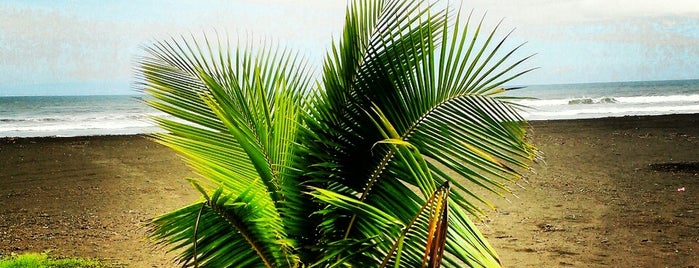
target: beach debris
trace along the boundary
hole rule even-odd
[[[555,227],[551,224],[546,223],[542,223],[537,225],[537,227],[543,232],[549,232],[562,231],[565,229]]]
[[[685,192],[685,187],[680,187],[682,188],[678,188],[677,191],[680,192]]]

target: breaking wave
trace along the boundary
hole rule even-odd
[[[573,99],[568,101],[568,104],[574,105],[581,104],[600,104],[615,103],[619,102],[614,98],[610,97],[604,97],[600,98],[585,98]]]

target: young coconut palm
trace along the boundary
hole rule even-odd
[[[358,1],[348,5],[344,31],[327,54],[321,80],[313,81],[307,64],[292,52],[265,47],[257,50],[251,46],[232,48],[227,44],[185,38],[157,43],[147,49],[150,55],[139,62],[140,83],[152,98],[148,104],[174,117],[154,118],[167,133],[155,134],[156,140],[180,153],[201,178],[191,182],[202,195],[202,200],[152,220],[152,237],[180,253],[176,260],[184,266],[229,267],[324,267],[328,266],[405,267],[445,266],[500,267],[499,258],[469,218],[482,216],[481,206],[487,202],[470,190],[475,186],[500,194],[508,192],[507,183],[521,178],[518,172],[528,169],[536,150],[524,141],[526,124],[506,98],[498,96],[505,84],[529,70],[515,71],[525,59],[509,59],[515,50],[500,52],[503,40],[493,41],[495,30],[483,36],[479,25],[469,25],[470,19],[425,1]]]

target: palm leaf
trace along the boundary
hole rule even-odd
[[[293,249],[296,245],[295,239],[309,230],[302,219],[308,216],[297,177],[295,153],[297,132],[303,93],[308,90],[309,77],[300,59],[289,52],[273,53],[269,47],[256,53],[241,49],[230,51],[223,48],[217,54],[208,40],[202,46],[195,39],[159,43],[149,49],[151,57],[142,60],[141,73],[146,92],[155,98],[147,102],[152,106],[175,117],[175,119],[157,118],[156,123],[169,132],[155,135],[157,140],[179,152],[197,173],[212,183],[220,185],[227,198],[254,205],[255,209],[244,216],[255,220],[241,221],[232,235],[240,235],[242,227],[261,232],[249,244],[259,245],[267,260],[266,265],[278,266],[299,261]],[[219,246],[230,247],[224,243],[200,243],[200,259],[222,250]],[[224,232],[226,221],[219,220],[220,226],[214,226],[216,220],[208,216],[208,207],[201,216],[210,220],[211,228]],[[186,217],[176,223],[195,225],[194,217]],[[172,236],[169,243],[181,245],[183,236]],[[242,198],[244,193],[255,199]],[[213,267],[218,267],[219,262],[211,262]],[[295,219],[286,223],[283,218]],[[168,226],[158,224],[160,229]],[[212,210],[218,207],[209,205]],[[244,261],[236,257],[235,261]]]
[[[441,262],[444,246],[446,243],[446,237],[448,214],[446,203],[448,199],[449,189],[448,181],[439,188],[429,197],[427,201],[420,209],[417,214],[403,230],[395,243],[382,262],[380,267],[386,267],[393,254],[397,251],[397,255],[393,264],[397,267],[401,264],[400,259],[403,247],[404,240],[411,228],[425,212],[429,217],[429,233],[427,236],[427,243],[421,267],[437,267]]]
[[[343,34],[332,45],[324,62],[321,81],[311,85],[306,65],[293,53],[271,47],[255,50],[250,46],[234,49],[219,41],[189,39],[162,41],[146,49],[151,55],[141,60],[139,80],[151,98],[148,104],[172,116],[154,119],[166,132],[153,137],[181,154],[208,186],[196,186],[206,199],[153,220],[153,237],[181,251],[178,258],[183,265],[224,266],[375,266],[391,264],[405,266],[437,266],[440,262],[450,266],[499,267],[498,256],[470,219],[484,214],[480,206],[489,206],[487,200],[470,189],[478,186],[503,196],[536,156],[536,149],[525,141],[525,124],[508,98],[500,97],[507,83],[529,71],[517,55],[519,47],[504,51],[507,37],[497,38],[496,29],[482,33],[482,22],[471,26],[471,15],[462,23],[462,15],[423,0],[356,1],[348,6]]]
[[[206,198],[205,202],[197,203],[159,217],[151,223],[152,230],[151,237],[164,240],[175,245],[174,249],[184,248],[178,257],[179,262],[184,266],[196,265],[206,267],[224,267],[236,264],[248,266],[263,266],[270,267],[273,259],[271,250],[257,241],[265,240],[261,237],[269,234],[249,227],[257,225],[249,223],[258,219],[254,215],[256,210],[262,205],[252,193],[256,192],[251,188],[235,199],[228,195],[223,195],[223,188],[219,188],[209,197],[198,184],[197,186]],[[227,251],[233,248],[243,249],[234,255],[218,254],[221,250]]]
[[[312,174],[332,175],[318,185],[357,199],[389,213],[404,222],[409,221],[429,194],[427,185],[416,179],[415,172],[406,164],[411,159],[401,159],[396,149],[381,147],[372,148],[375,142],[387,138],[376,128],[369,127],[374,123],[366,111],[373,103],[385,114],[386,121],[394,124],[390,139],[408,142],[433,161],[424,165],[434,176],[433,185],[448,181],[457,189],[453,198],[456,210],[464,209],[479,217],[483,212],[468,196],[487,205],[485,199],[469,190],[469,185],[437,167],[436,163],[471,183],[498,193],[508,191],[507,183],[519,178],[520,170],[526,170],[534,154],[533,148],[524,142],[523,120],[507,102],[498,99],[494,90],[529,70],[512,73],[524,60],[511,60],[517,48],[500,55],[504,39],[494,43],[495,30],[491,31],[477,47],[481,34],[480,23],[472,34],[470,26],[460,24],[461,14],[455,14],[455,24],[447,24],[444,19],[451,16],[447,11],[411,12],[419,9],[399,9],[383,8],[376,21],[383,17],[408,17],[403,20],[380,24],[373,21],[351,24],[345,28],[344,39],[336,44],[326,60],[323,90],[314,99],[308,125],[316,139],[330,141],[310,144],[308,151],[314,151]],[[468,245],[447,244],[448,257],[478,265],[498,264],[497,255],[465,216],[449,223],[461,225],[449,234],[455,239],[468,241]],[[362,239],[376,235],[356,229],[354,223],[358,216],[347,218],[339,213],[325,213],[324,217],[336,217],[325,236]],[[374,10],[359,4],[347,14],[373,14]],[[418,187],[423,196],[413,196],[409,186]],[[427,5],[417,1],[408,1],[405,7]],[[394,1],[381,2],[388,7],[399,5]],[[369,40],[360,45],[346,40]],[[377,18],[369,15],[357,15],[361,18]],[[337,232],[344,225],[345,232]]]

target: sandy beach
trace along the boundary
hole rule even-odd
[[[699,114],[532,122],[531,141],[544,152],[545,162],[535,165],[536,174],[530,174],[524,189],[516,188],[513,196],[493,202],[497,209],[481,224],[481,229],[498,251],[506,267],[699,267]],[[177,267],[170,261],[172,257],[146,240],[143,225],[148,219],[191,202],[199,197],[184,178],[195,177],[174,152],[142,136],[94,136],[63,138],[0,138],[0,256],[13,253],[50,251],[53,256],[95,257],[119,266],[138,267]]]

